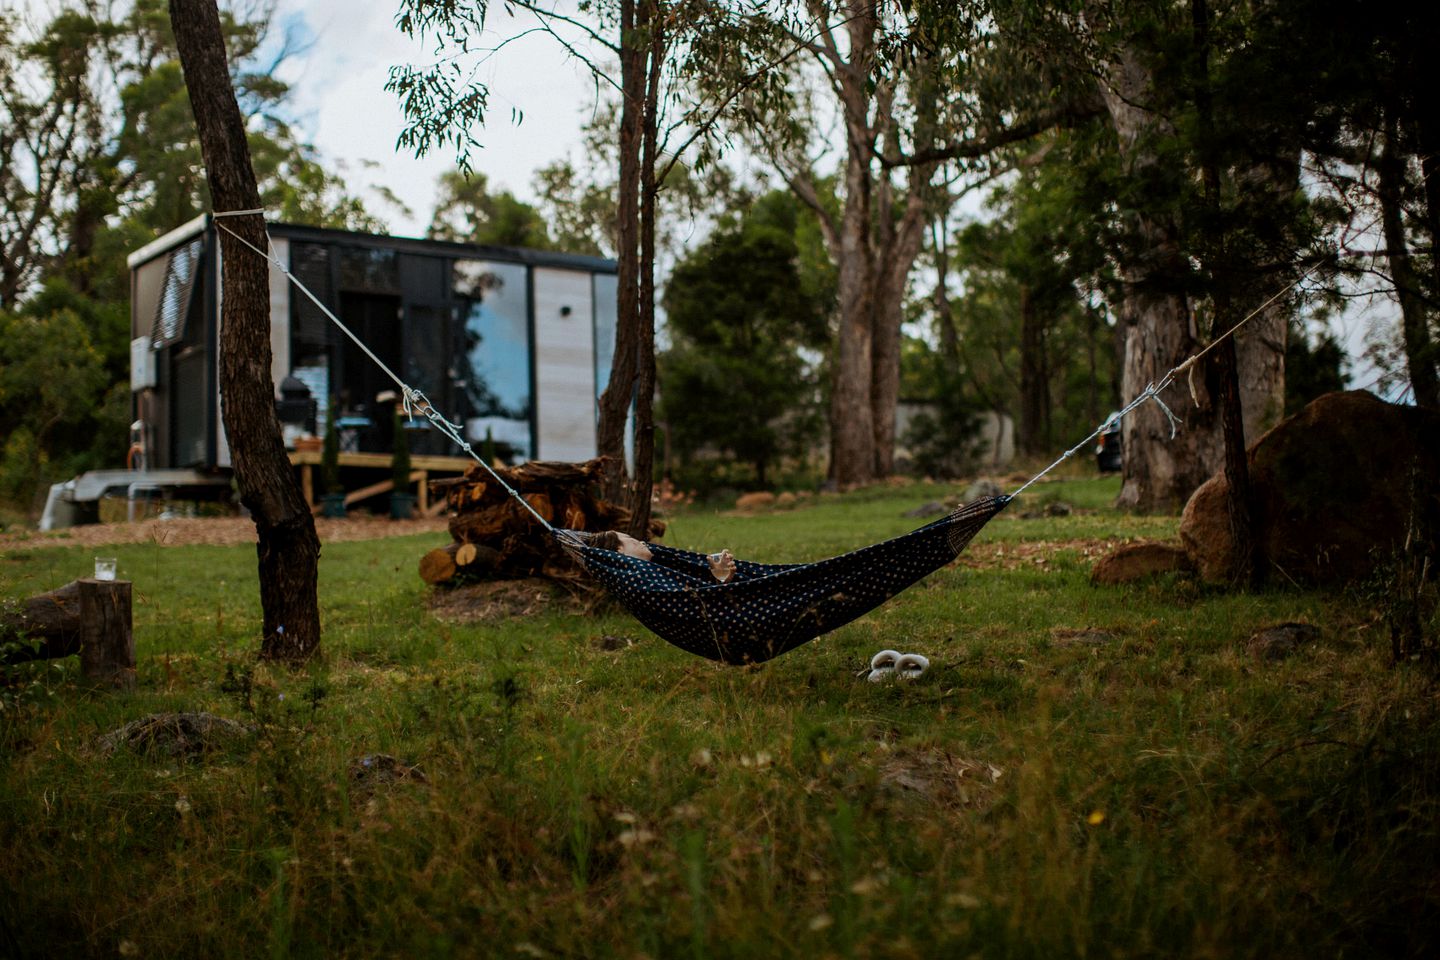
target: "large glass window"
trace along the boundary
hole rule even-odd
[[[453,385],[461,406],[468,440],[477,444],[492,442],[497,456],[512,464],[532,457],[533,393],[527,281],[527,269],[522,265],[463,259],[454,264],[453,279],[463,334],[462,350],[453,373]]]
[[[618,276],[611,274],[595,274],[593,278],[595,380],[597,397],[604,392],[609,382],[614,353],[618,308]]]

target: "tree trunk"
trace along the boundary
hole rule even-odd
[[[1118,265],[1124,289],[1118,312],[1126,333],[1121,379],[1121,399],[1127,402],[1201,348],[1191,312],[1180,283],[1188,268],[1180,247],[1178,226],[1173,221],[1139,211],[1131,216],[1132,249],[1142,251]],[[1206,383],[1197,375],[1192,402],[1184,402],[1184,428],[1173,433],[1170,420],[1156,403],[1147,403],[1133,411],[1123,424],[1124,480],[1116,505],[1144,512],[1177,509],[1223,460],[1213,401]],[[1170,123],[1142,106],[1153,99],[1153,77],[1135,49],[1123,48],[1114,61],[1096,64],[1103,77],[1102,94],[1118,139],[1122,161],[1132,170],[1144,171],[1162,162],[1148,143],[1156,132],[1167,132]],[[1184,385],[1170,390],[1162,400],[1174,407],[1186,396]]]
[[[640,276],[639,299],[640,321],[638,349],[635,430],[635,467],[630,505],[632,515],[627,533],[641,540],[649,538],[653,483],[654,433],[653,413],[655,384],[655,286],[654,282],[656,205],[660,184],[655,182],[658,146],[659,93],[662,82],[661,69],[665,56],[666,37],[663,20],[656,9],[655,0],[643,0],[639,24],[641,36],[647,40],[647,70],[642,137],[640,215]]]
[[[1428,313],[1421,290],[1419,276],[1410,256],[1403,215],[1402,200],[1405,177],[1404,160],[1397,147],[1398,131],[1395,119],[1387,118],[1384,139],[1377,163],[1382,224],[1391,276],[1401,310],[1403,341],[1412,390],[1417,404],[1440,408],[1440,379],[1437,375],[1436,354],[1430,337]]]
[[[1019,447],[1026,454],[1037,455],[1047,452],[1048,441],[1044,427],[1049,405],[1047,366],[1044,355],[1045,320],[1037,309],[1030,289],[1022,283],[1019,294],[1020,330],[1020,404]]]
[[[17,636],[30,643],[0,654],[0,664],[8,665],[42,659],[54,659],[79,654],[82,677],[101,686],[132,691],[135,685],[135,652],[132,625],[132,586],[131,582],[83,579],[26,600],[19,613],[0,616],[0,637]]]
[[[268,262],[222,232],[223,298],[220,343],[220,380],[222,413],[242,502],[251,512],[257,528],[258,569],[263,619],[261,657],[292,662],[305,661],[319,647],[320,633],[317,598],[317,570],[320,547],[312,516],[285,452],[276,413],[271,368]],[[213,0],[170,0],[171,21],[196,122],[214,210],[221,211],[253,209],[261,206],[248,148],[244,124],[231,84],[218,11]],[[245,240],[263,250],[267,244],[262,216],[241,216],[221,221]]]
[[[1204,243],[1214,315],[1210,336],[1212,341],[1228,333],[1240,319],[1233,309],[1233,288],[1244,269],[1230,260],[1232,245],[1221,223],[1221,183],[1216,149],[1209,75],[1209,21],[1207,0],[1191,0],[1193,38],[1196,48],[1195,95],[1203,190],[1210,223]],[[1211,363],[1215,367],[1222,427],[1230,531],[1234,562],[1233,574],[1236,583],[1254,589],[1262,572],[1246,453],[1246,440],[1235,340],[1227,335],[1214,352]]]
[[[636,0],[620,0],[621,118],[619,136],[619,178],[617,186],[617,315],[614,351],[609,382],[600,399],[597,432],[597,452],[608,459],[604,483],[604,497],[617,502],[624,501],[626,484],[625,430],[635,393],[642,324],[640,308],[640,213],[642,136],[647,73],[645,48],[636,42]]]

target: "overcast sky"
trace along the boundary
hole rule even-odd
[[[302,47],[278,72],[292,87],[291,109],[297,126],[327,161],[343,163],[351,185],[397,234],[417,235],[429,224],[437,176],[455,167],[452,149],[419,159],[395,146],[404,123],[396,96],[383,90],[391,65],[426,62],[430,51],[395,28],[396,0],[279,0],[276,13],[276,35],[287,34]],[[594,103],[595,90],[585,66],[567,57],[553,39],[535,34],[505,49],[483,66],[478,77],[490,86],[489,120],[476,136],[485,146],[471,156],[474,169],[486,175],[493,190],[507,189],[522,199],[533,199],[533,171],[579,150],[580,129]],[[526,24],[508,16],[499,2],[493,3],[488,27],[498,36],[518,34]],[[372,182],[393,190],[412,211],[408,217],[363,192]],[[512,110],[524,111],[518,125],[511,118]],[[365,170],[365,161],[379,165]]]

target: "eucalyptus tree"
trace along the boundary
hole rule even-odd
[[[872,0],[809,0],[767,6],[753,15],[778,70],[762,93],[748,97],[740,119],[749,143],[817,215],[840,280],[830,413],[832,482],[842,485],[863,483],[892,471],[902,323],[909,278],[935,210],[948,204],[951,195],[940,187],[940,164],[954,161],[983,178],[996,151],[1096,108],[1093,95],[1056,94],[1047,69],[1016,70],[995,36],[987,2],[921,3],[894,6]],[[803,60],[786,57],[797,50]]]
[[[687,79],[712,70],[715,59],[732,60],[747,47],[726,41],[738,23],[729,5],[708,0],[599,0],[568,11],[553,3],[506,0],[505,9],[533,15],[538,28],[587,66],[598,85],[618,94],[615,252],[618,260],[618,314],[612,370],[599,404],[598,448],[614,465],[607,477],[607,493],[616,498],[624,491],[624,429],[634,402],[635,475],[630,490],[632,534],[647,536],[652,486],[656,227],[657,196],[682,155],[695,148],[703,165],[716,143],[710,135],[717,111],[684,101],[681,95]],[[496,49],[479,49],[490,2],[402,1],[397,23],[402,32],[432,40],[436,62],[424,67],[408,65],[393,67],[388,87],[398,95],[408,122],[399,142],[422,153],[435,148],[454,147],[460,168],[468,170],[470,151],[480,143],[472,130],[486,121],[490,90],[474,79],[473,68],[479,57],[494,55],[518,35],[501,37]],[[743,87],[763,74],[750,71]]]
[[[318,578],[319,542],[312,514],[287,458],[276,413],[271,370],[268,263],[245,247],[263,248],[266,238],[263,216],[256,211],[262,201],[250,157],[245,124],[231,80],[220,16],[214,0],[170,0],[170,14],[197,129],[209,191],[217,211],[253,211],[232,219],[220,246],[225,290],[221,311],[220,375],[221,409],[241,499],[253,516],[257,535],[258,580],[262,611],[262,657],[292,663],[305,662],[319,648]]]
[[[1277,420],[1283,409],[1284,336],[1295,299],[1294,286],[1316,235],[1315,217],[1300,188],[1301,133],[1311,108],[1301,92],[1305,75],[1285,72],[1287,39],[1271,4],[1096,0],[1059,8],[1009,0],[996,4],[998,28],[1015,42],[1097,86],[1109,130],[1109,169],[1095,168],[1110,197],[1095,226],[1109,247],[1121,281],[1111,297],[1126,334],[1121,379],[1123,397],[1130,400],[1241,321],[1231,362],[1215,349],[1158,403],[1137,408],[1125,422],[1125,482],[1118,502],[1140,510],[1174,508],[1227,461],[1226,419],[1230,420],[1230,463],[1241,464],[1245,441]]]

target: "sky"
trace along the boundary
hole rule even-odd
[[[398,4],[393,0],[278,0],[275,20],[277,33],[300,47],[282,66],[278,75],[291,84],[291,119],[326,160],[344,163],[352,193],[360,194],[396,235],[419,235],[429,225],[437,177],[456,166],[453,148],[419,158],[395,145],[404,124],[398,99],[384,89],[390,67],[401,63],[425,64],[430,52],[425,45],[401,33],[393,23]],[[491,191],[506,189],[522,200],[534,200],[532,180],[534,170],[568,156],[578,160],[582,127],[596,99],[594,84],[583,64],[568,57],[552,38],[533,34],[504,49],[482,66],[477,76],[491,88],[488,123],[475,134],[484,147],[471,155],[474,170],[487,176]],[[493,3],[488,28],[494,36],[519,34],[528,24],[506,14],[501,3]],[[412,211],[406,216],[366,190],[373,183],[392,190]],[[512,110],[524,113],[518,125],[512,118]]]

